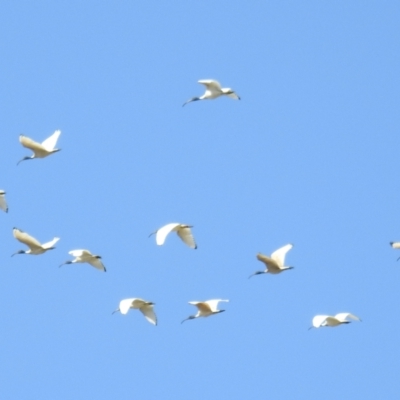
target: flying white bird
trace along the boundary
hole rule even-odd
[[[20,242],[28,246],[30,250],[21,250],[11,255],[13,256],[16,254],[30,254],[37,255],[45,253],[46,251],[54,249],[53,245],[58,242],[61,238],[55,237],[52,241],[42,244],[33,237],[17,228],[13,228],[13,236]]]
[[[395,249],[400,249],[400,242],[390,242],[391,247]],[[398,261],[400,258],[400,257],[396,260]]]
[[[23,135],[20,135],[19,140],[23,147],[27,148],[33,151],[33,153],[31,156],[27,156],[20,160],[17,165],[22,161],[36,158],[43,158],[48,156],[53,153],[60,151],[62,149],[57,149],[55,148],[59,135],[60,137],[61,131],[57,129],[53,134],[41,143],[36,142],[29,138]]]
[[[288,244],[271,253],[271,257],[269,257],[260,253],[257,254],[257,259],[263,262],[266,266],[265,271],[258,271],[253,274],[249,276],[249,278],[255,275],[268,273],[275,274],[281,273],[282,271],[295,268],[291,266],[284,266],[285,255],[293,246],[292,244]]]
[[[113,314],[118,311],[122,314],[127,314],[130,309],[139,309],[148,321],[153,325],[157,325],[157,319],[153,309],[155,303],[146,301],[142,299],[138,298],[129,298],[121,301],[119,305],[119,308],[112,313]]]
[[[205,93],[199,97],[194,97],[185,102],[183,106],[193,101],[212,99],[225,95],[231,98],[236,100],[240,100],[240,97],[230,88],[222,88],[219,82],[215,80],[209,79],[199,80],[198,83],[205,85],[206,89]]]
[[[219,310],[217,309],[219,301],[220,302],[229,302],[229,300],[216,299],[205,301],[204,302],[192,301],[188,303],[195,306],[199,309],[196,315],[189,316],[188,318],[184,319],[181,323],[185,322],[187,320],[194,319],[200,317],[207,317],[211,315],[217,314],[226,311],[224,310]]]
[[[6,192],[4,190],[0,190],[0,209],[1,209],[7,213],[8,211],[8,206],[5,197]]]
[[[347,318],[357,321],[361,321],[362,320],[358,317],[350,313],[339,313],[334,316],[324,315],[317,315],[313,318],[312,322],[312,326],[308,329],[323,327],[335,327],[342,324],[347,324],[351,322],[352,321],[347,320]]]
[[[171,223],[162,227],[156,231],[151,233],[149,237],[156,233],[156,241],[157,245],[163,245],[169,233],[173,231],[176,231],[181,240],[191,248],[193,249],[197,249],[197,246],[195,242],[190,228],[194,227],[193,226],[177,223]]]
[[[60,267],[63,265],[67,264],[82,263],[88,263],[99,270],[102,271],[106,272],[106,268],[105,267],[101,261],[101,256],[91,254],[90,251],[86,250],[73,250],[68,253],[74,257],[75,257],[75,259],[70,261],[67,261],[60,265]]]

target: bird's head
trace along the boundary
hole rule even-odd
[[[17,167],[22,161],[26,160],[30,160],[34,158],[31,156],[27,156],[23,158],[19,161],[18,160]]]
[[[22,250],[20,250],[16,252],[11,255],[11,257],[12,257],[17,254],[26,254],[26,251]]]
[[[249,278],[251,278],[253,276],[267,273],[269,271],[256,271],[256,272],[250,275]]]
[[[191,316],[190,316],[182,321],[181,324],[186,321],[189,320],[197,318],[193,315]]]
[[[58,266],[60,267],[64,266],[62,265],[72,264],[72,261],[67,261]]]
[[[200,100],[200,98],[198,97],[194,97],[190,99],[183,104],[183,106],[184,106],[189,103],[191,102]]]

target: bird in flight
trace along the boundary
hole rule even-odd
[[[121,301],[119,305],[119,308],[115,310],[112,314],[119,312],[124,315],[127,314],[130,309],[139,309],[148,321],[149,322],[154,325],[157,325],[157,318],[154,312],[153,307],[155,303],[146,301],[142,299],[138,298],[129,298]]]
[[[8,206],[5,197],[6,192],[4,190],[0,190],[0,209],[1,209],[7,213],[8,211]]]
[[[33,153],[31,156],[27,156],[20,160],[17,165],[24,160],[28,160],[36,158],[43,158],[61,150],[55,148],[57,141],[61,133],[61,130],[56,130],[53,134],[41,143],[36,142],[29,138],[23,135],[20,135],[19,140],[23,147],[27,148],[33,151]]]
[[[308,329],[323,327],[334,327],[338,326],[342,324],[349,324],[351,321],[348,320],[348,318],[356,321],[360,321],[362,320],[358,317],[350,313],[339,313],[334,316],[324,315],[315,315],[312,321],[312,326]]]
[[[186,101],[183,105],[184,106],[189,103],[194,101],[203,100],[214,99],[224,95],[236,100],[240,100],[240,97],[230,88],[222,88],[219,82],[215,80],[209,79],[199,80],[198,83],[202,84],[206,87],[206,91],[202,96],[198,97],[194,97]]]
[[[260,253],[257,254],[257,259],[265,264],[266,268],[264,271],[257,271],[253,274],[249,276],[249,278],[255,275],[264,274],[268,273],[275,274],[282,273],[280,272],[287,270],[295,268],[291,266],[284,266],[285,256],[288,251],[293,248],[293,244],[288,244],[273,252],[270,257],[267,256]]]
[[[400,249],[400,242],[390,242],[391,247],[395,249]],[[396,260],[398,261],[400,258],[400,257]]]
[[[197,249],[197,245],[191,232],[191,229],[193,226],[177,223],[169,223],[149,235],[149,237],[155,234],[156,236],[156,241],[157,245],[163,245],[167,237],[170,232],[175,231],[184,243],[193,249]]]
[[[91,252],[87,250],[73,250],[68,253],[71,255],[76,258],[73,260],[67,261],[60,265],[60,267],[63,265],[69,264],[80,263],[88,263],[97,269],[106,272],[106,269],[101,260],[101,256],[91,254]]]
[[[219,310],[217,309],[218,305],[218,303],[223,302],[229,302],[229,300],[217,299],[212,299],[214,300],[210,300],[201,302],[197,301],[192,301],[188,303],[195,306],[196,306],[198,310],[197,314],[190,316],[182,321],[181,323],[182,323],[188,320],[194,319],[200,317],[207,317],[211,315],[217,314],[226,311],[224,310]]]
[[[28,246],[30,250],[21,250],[11,255],[13,256],[16,254],[28,254],[37,255],[45,253],[46,251],[54,249],[54,244],[58,242],[61,238],[56,237],[49,242],[42,244],[37,240],[28,234],[17,228],[13,228],[13,236],[20,242]]]

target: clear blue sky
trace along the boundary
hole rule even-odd
[[[192,400],[251,399],[397,399],[400,391],[399,307],[400,253],[390,248],[389,241],[400,240],[399,185],[400,5],[398,1],[345,1],[325,2],[317,1],[207,1],[139,2],[135,1],[3,2],[0,15],[1,59],[0,69],[1,189],[6,190],[10,213],[0,213],[0,326],[0,397],[4,399],[188,399]],[[41,142],[56,129],[63,130],[58,145],[62,151],[45,159],[15,163],[30,151],[21,147],[17,137],[22,133]],[[268,254],[286,243],[294,243],[286,262],[296,268],[276,276],[246,277],[263,266],[254,258],[257,252]],[[173,236],[160,248],[148,234],[168,222],[191,223],[199,249],[191,250]],[[22,247],[11,235],[14,225],[45,242],[59,235],[57,249],[40,256],[9,256]],[[153,327],[135,310],[126,315],[110,315],[122,298],[141,297],[154,302],[160,325]],[[197,80],[213,78],[238,92],[241,102],[225,98],[182,105],[188,98],[204,93]],[[363,321],[332,329],[307,330],[314,315],[347,311],[357,314]],[[196,311],[187,301],[227,298],[226,313],[180,324],[181,320]],[[57,267],[69,258],[68,250],[86,248],[103,257],[107,274],[83,264]]]

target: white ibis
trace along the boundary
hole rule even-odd
[[[120,301],[119,308],[115,310],[112,314],[119,311],[122,314],[127,314],[130,309],[139,309],[148,321],[149,322],[154,325],[157,325],[157,319],[153,307],[155,303],[146,301],[142,299],[138,298],[130,298]]]
[[[400,249],[400,242],[390,242],[391,247],[395,249]],[[400,257],[396,260],[398,261],[400,258]]]
[[[0,190],[0,209],[1,209],[7,213],[8,211],[8,206],[5,197],[6,192],[4,190]]]
[[[28,254],[37,255],[45,253],[46,251],[54,249],[54,244],[58,242],[61,238],[56,237],[49,242],[42,244],[37,240],[28,234],[17,228],[13,228],[13,236],[20,242],[28,246],[30,250],[21,250],[11,255],[13,256],[16,254]]]
[[[278,274],[286,270],[295,268],[291,266],[284,266],[285,257],[286,253],[294,246],[292,244],[288,244],[271,253],[271,257],[269,257],[260,253],[257,254],[257,259],[265,264],[266,268],[264,271],[258,271],[253,274],[249,276],[249,278],[255,275],[270,273],[271,274]]]
[[[202,84],[206,87],[206,91],[202,96],[198,97],[194,97],[185,102],[183,105],[184,106],[189,103],[194,101],[203,100],[214,99],[224,95],[236,100],[240,100],[240,97],[230,88],[222,88],[219,82],[215,80],[209,79],[199,80],[198,83]]]
[[[194,239],[190,228],[194,227],[192,226],[178,223],[169,223],[156,231],[150,234],[149,237],[156,233],[156,241],[157,245],[163,245],[167,237],[170,232],[175,231],[184,243],[188,245],[191,249],[198,249]]]
[[[312,326],[308,329],[323,327],[335,327],[344,324],[348,324],[352,321],[347,320],[350,319],[357,321],[361,321],[362,320],[358,317],[350,313],[339,313],[334,316],[324,315],[317,315],[313,318],[312,322]]]
[[[36,158],[43,158],[61,150],[55,148],[57,141],[61,133],[61,130],[56,130],[53,134],[41,143],[36,142],[29,138],[23,135],[20,135],[19,140],[23,147],[27,148],[33,151],[33,153],[31,156],[27,156],[20,160],[17,165],[24,160],[28,160]]]
[[[67,261],[60,265],[60,267],[63,265],[67,264],[82,263],[88,263],[97,269],[106,272],[106,268],[105,267],[101,261],[101,256],[91,254],[91,252],[87,250],[73,250],[68,253],[71,255],[76,258],[73,260]]]
[[[217,309],[218,305],[218,303],[223,302],[229,302],[229,300],[217,299],[212,299],[214,300],[210,300],[201,302],[197,301],[192,301],[188,303],[195,306],[196,306],[198,310],[197,314],[195,315],[190,316],[182,321],[181,323],[185,322],[185,321],[201,317],[207,317],[211,315],[217,314],[226,311],[224,310],[219,310]]]

